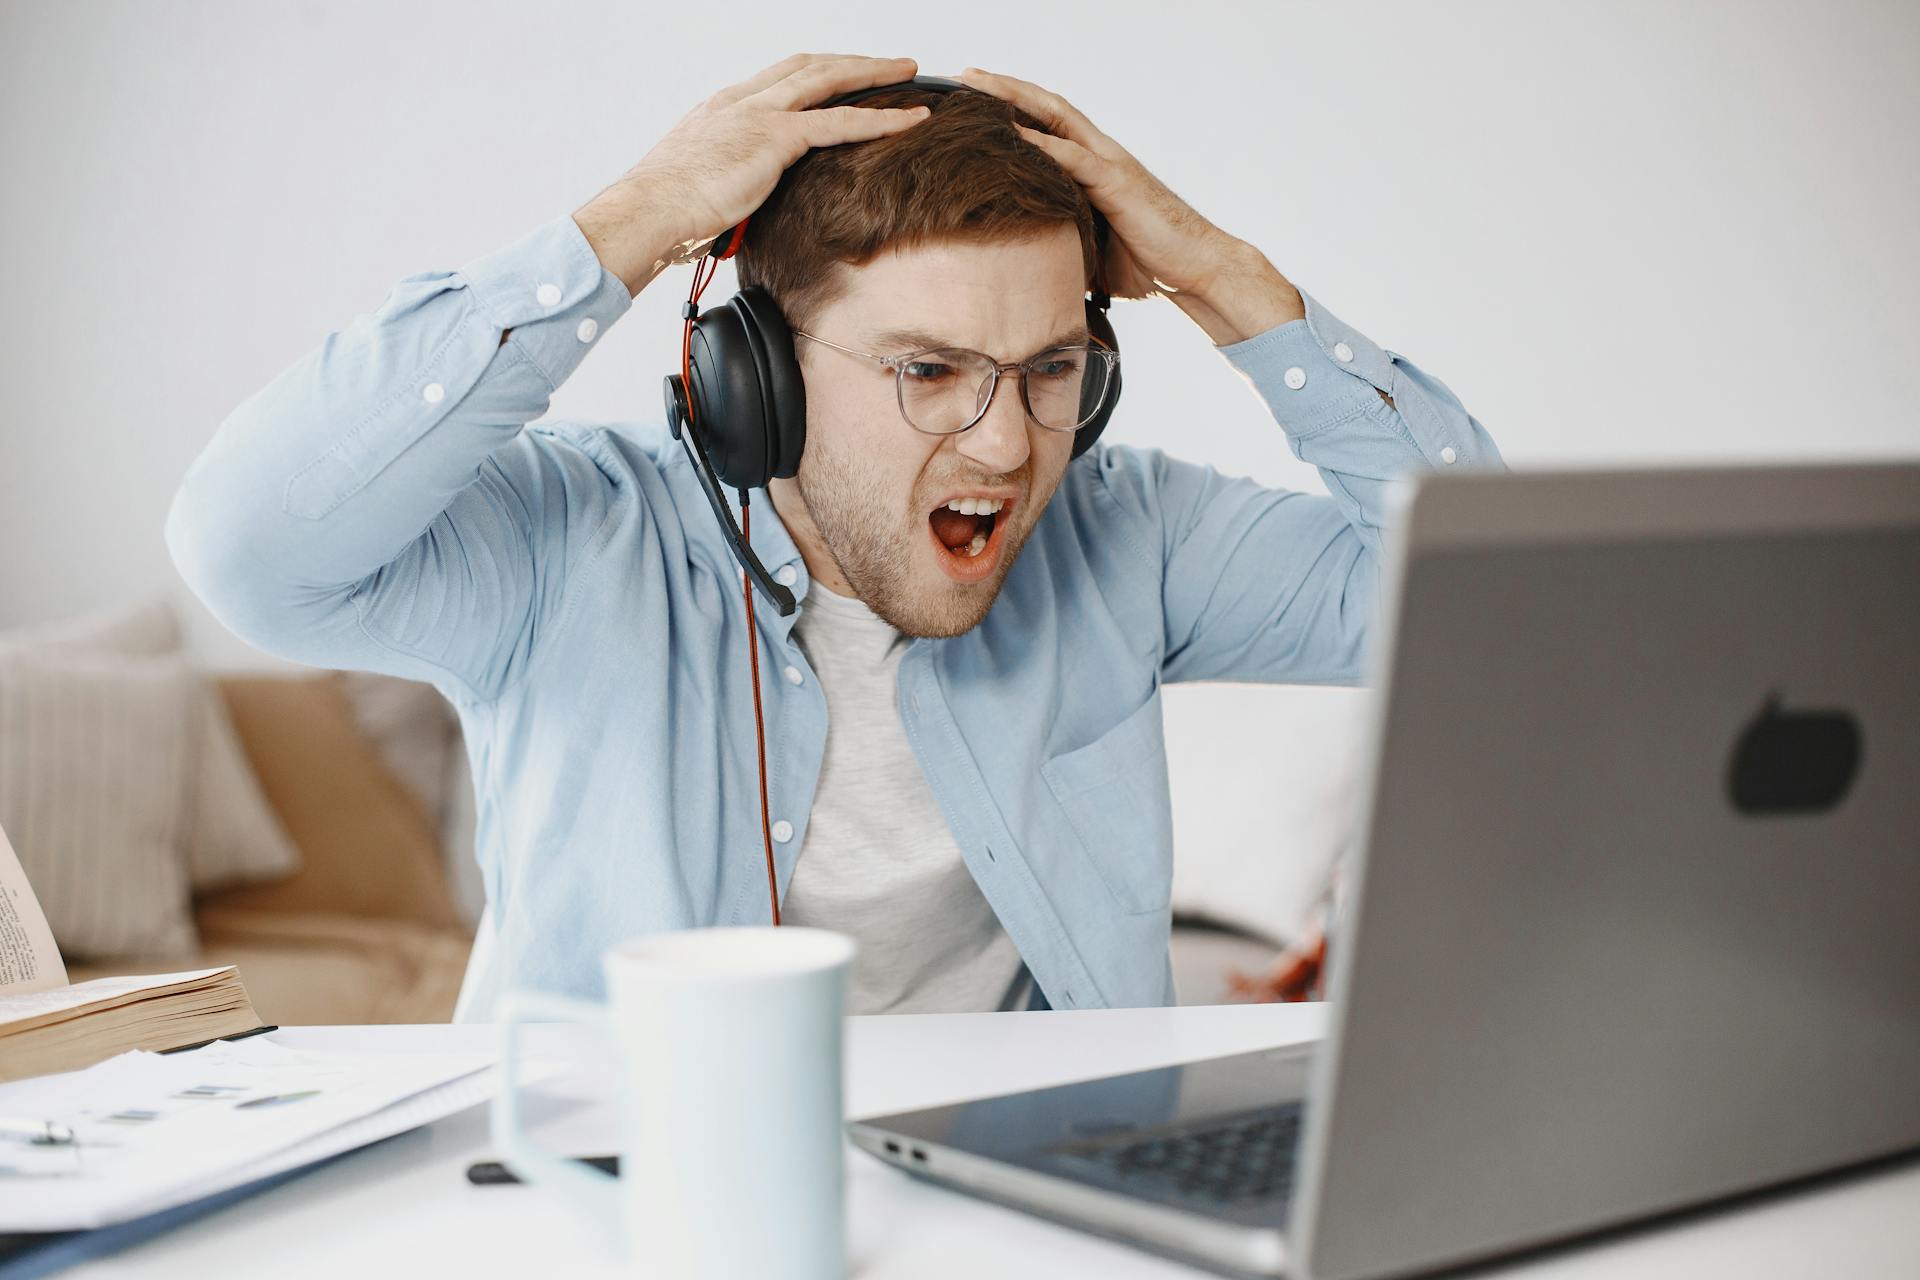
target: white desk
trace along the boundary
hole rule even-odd
[[[565,1206],[527,1186],[470,1186],[463,1176],[468,1161],[491,1156],[485,1108],[476,1108],[353,1154],[126,1252],[64,1272],[71,1277],[321,1276],[362,1280],[393,1275],[540,1280],[617,1274]],[[851,1019],[848,1049],[848,1114],[867,1115],[1317,1037],[1324,1011],[1313,1004],[958,1015],[902,1015]],[[1920,1158],[1870,1174],[1481,1273],[1585,1280],[1592,1277],[1820,1277],[1920,1276]],[[849,1255],[856,1280],[916,1280],[952,1276],[1202,1277],[1205,1273],[917,1182],[848,1146]],[[596,1060],[536,1087],[528,1108],[540,1141],[578,1155],[608,1150],[609,1113],[599,1103],[605,1065]],[[296,1047],[412,1048],[491,1043],[491,1027],[461,1026],[289,1028],[273,1038]],[[571,1028],[534,1027],[534,1046],[575,1044]]]

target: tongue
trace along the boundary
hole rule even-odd
[[[969,544],[976,533],[985,529],[981,517],[959,513],[946,507],[938,507],[932,512],[929,518],[936,537],[951,550],[956,550]]]

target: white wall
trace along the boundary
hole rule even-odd
[[[7,3],[0,11],[0,341],[7,388],[0,444],[0,627],[110,606],[145,588],[176,588],[210,661],[264,663],[202,615],[173,575],[159,532],[177,478],[233,406],[412,271],[457,266],[592,196],[712,90],[798,49],[911,54],[936,75],[975,61],[1058,89],[1212,220],[1256,245],[1339,316],[1445,379],[1521,467],[1573,460],[1884,454],[1920,448],[1909,363],[1920,344],[1920,7],[1909,3],[1184,5],[977,3],[918,19],[905,5],[382,3]],[[1272,483],[1316,488],[1259,403],[1180,312],[1160,300],[1116,304],[1129,385],[1110,437],[1155,445]],[[685,267],[652,286],[555,399],[554,413],[603,419],[657,416],[660,374],[674,363]],[[732,291],[727,268],[706,298]]]

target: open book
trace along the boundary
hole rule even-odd
[[[132,1049],[161,1051],[260,1028],[261,1024],[233,966],[169,974],[106,978],[71,985],[43,912],[4,830],[0,830],[0,1081],[78,1069]]]

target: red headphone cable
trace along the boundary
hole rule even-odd
[[[776,927],[782,923],[769,821],[769,807],[767,795],[763,716],[757,652],[757,640],[751,580],[743,569],[741,576],[746,614],[756,731],[756,754],[764,852],[772,922]],[[704,255],[697,263],[688,302],[684,310],[682,384],[686,387],[685,406],[689,429],[693,426],[695,397],[692,391],[691,366],[691,340],[700,297],[717,269],[719,258]],[[750,547],[750,522],[748,489],[739,488],[742,540]],[[744,221],[736,230],[724,257],[731,257],[744,231]]]
[[[764,738],[757,656],[757,634],[754,618],[753,591],[751,583],[743,569],[742,577],[747,623],[755,714],[759,789],[766,871],[768,879],[772,923],[777,926],[781,923],[780,908],[768,816]],[[742,538],[750,547],[750,519],[747,490],[739,490],[742,524]]]

